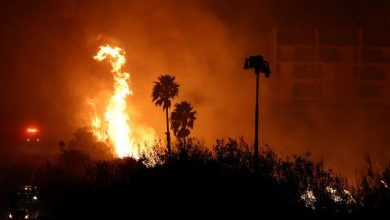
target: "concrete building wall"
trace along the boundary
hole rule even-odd
[[[327,30],[317,29],[287,30],[275,28],[272,34],[274,47],[273,54],[271,60],[273,75],[271,84],[278,87],[273,98],[298,109],[313,105],[328,107],[336,106],[341,107],[390,107],[390,45],[383,40],[380,34],[378,42],[370,31],[366,40],[365,32],[361,30]],[[378,46],[382,40],[383,46]]]

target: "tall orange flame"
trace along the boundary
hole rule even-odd
[[[118,47],[112,47],[107,45],[105,46],[100,46],[100,50],[94,58],[96,61],[101,61],[108,59],[112,67],[112,71],[114,78],[114,94],[109,100],[108,104],[105,111],[105,121],[107,124],[107,131],[109,142],[113,144],[116,155],[121,158],[128,156],[138,159],[139,157],[139,153],[135,146],[134,141],[131,137],[131,129],[129,125],[129,117],[126,111],[126,97],[133,94],[128,85],[128,81],[130,77],[129,73],[123,71],[122,68],[126,61],[125,56],[125,51]],[[92,122],[93,132],[98,139],[103,140],[107,138],[105,135],[105,130],[102,126],[100,118],[96,114],[96,110],[94,108],[95,116]],[[90,102],[91,105],[95,108],[94,102]]]
[[[96,107],[96,103],[99,101],[96,99],[88,98],[87,100],[87,104],[89,104],[92,108],[94,117],[93,115],[93,118],[91,124],[93,133],[96,137],[98,140],[103,142],[107,140],[107,135],[105,127],[102,122],[97,113]]]

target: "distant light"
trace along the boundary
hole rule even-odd
[[[33,196],[33,200],[37,200],[38,199],[37,196]]]
[[[29,215],[25,215],[25,219],[28,219],[29,217]]]
[[[28,142],[31,140],[28,138],[27,141]]]
[[[385,188],[389,188],[388,187],[387,183],[383,180],[381,180],[381,182],[384,186]]]
[[[38,129],[34,128],[27,128],[27,132],[30,133],[37,133],[38,131]]]
[[[41,140],[38,138],[35,140],[38,142]]]
[[[13,217],[11,213],[10,212],[8,216],[11,220]]]

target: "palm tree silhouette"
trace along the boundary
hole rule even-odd
[[[171,100],[177,96],[178,96],[179,88],[179,84],[175,82],[175,77],[168,74],[166,74],[158,77],[158,82],[154,82],[154,85],[152,93],[153,102],[154,102],[156,106],[162,106],[164,111],[166,111],[166,121],[167,129],[166,133],[167,137],[167,145],[168,153],[169,155],[171,151],[170,138],[169,125],[168,110],[171,106]]]
[[[195,119],[196,119],[195,115],[197,112],[192,110],[194,109],[193,108],[189,102],[183,101],[183,102],[175,104],[175,108],[170,117],[171,127],[173,130],[175,136],[179,139],[183,141],[184,147],[186,144],[186,139],[189,135],[190,134],[190,130],[188,129],[193,129]]]

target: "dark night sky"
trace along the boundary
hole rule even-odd
[[[55,140],[68,137],[77,128],[87,124],[91,113],[85,102],[86,98],[93,96],[105,97],[111,89],[112,80],[105,65],[97,64],[92,58],[101,44],[111,43],[123,47],[127,52],[128,63],[126,68],[132,75],[132,86],[135,94],[131,101],[139,118],[135,119],[156,130],[158,135],[163,136],[164,122],[163,112],[152,104],[150,97],[152,83],[159,74],[167,72],[176,75],[181,87],[179,100],[188,100],[193,103],[199,114],[193,134],[211,143],[214,138],[230,136],[235,137],[243,135],[250,140],[252,136],[252,118],[254,94],[253,77],[242,77],[242,66],[243,58],[250,54],[257,53],[269,54],[269,46],[265,42],[266,36],[274,26],[291,27],[337,27],[390,28],[390,2],[385,0],[377,1],[350,0],[340,1],[323,0],[317,1],[308,0],[274,1],[247,0],[233,1],[216,0],[212,1],[182,1],[176,0],[165,1],[149,0],[145,1],[61,0],[0,0],[0,7],[0,97],[2,101],[0,112],[0,130],[5,144],[14,141],[26,124],[37,124],[43,128],[46,135]]]

